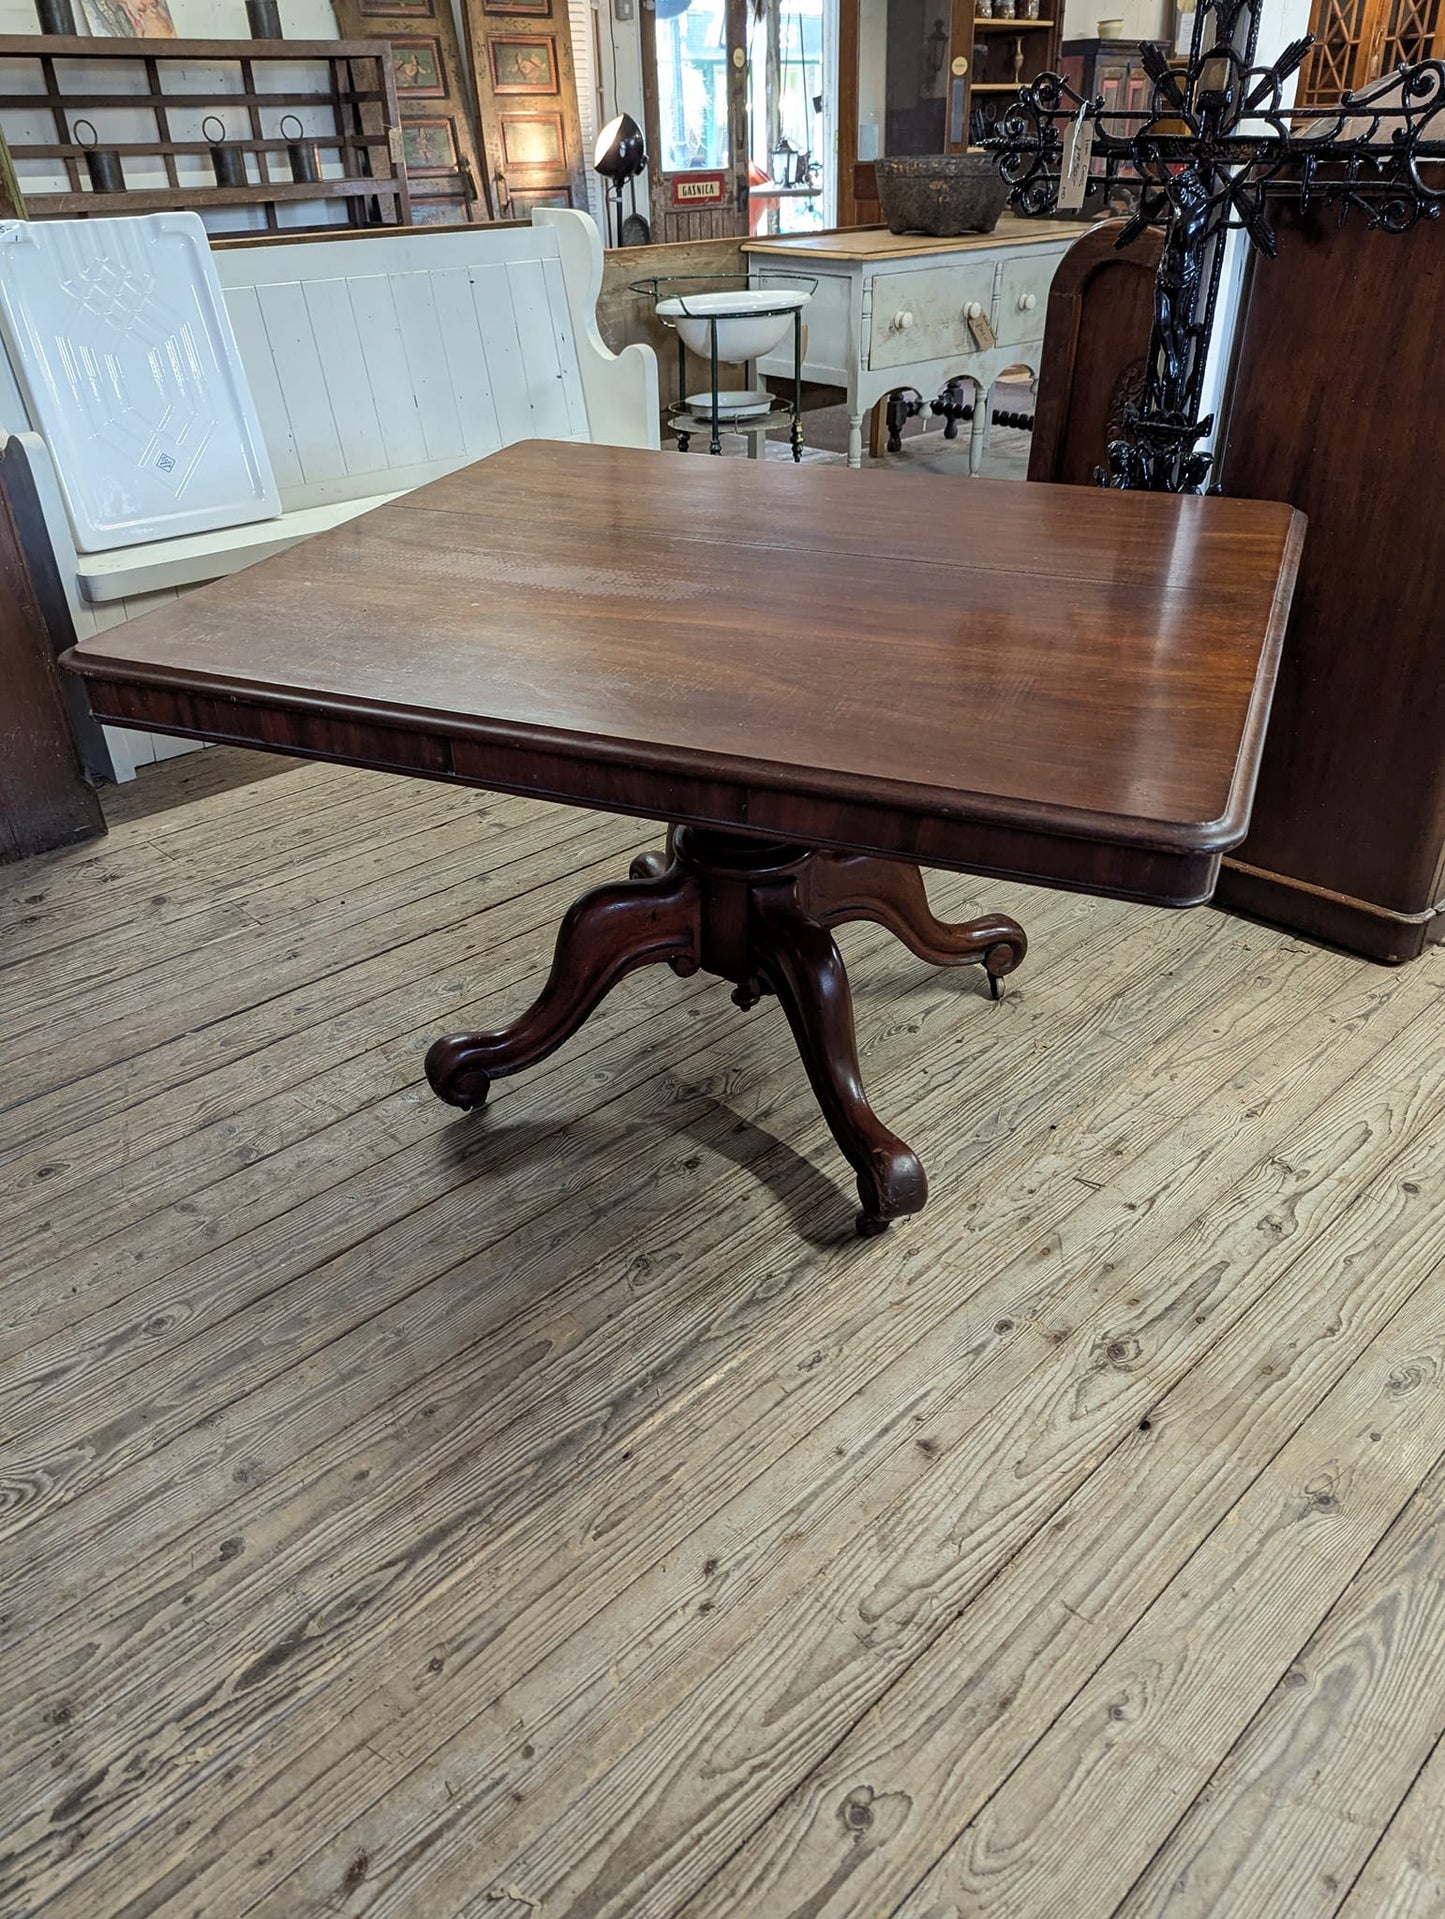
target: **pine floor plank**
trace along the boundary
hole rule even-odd
[[[15,1179],[44,1178],[46,1186],[35,1202],[48,1212],[56,1178],[67,1170],[79,1185],[91,1185],[97,1165],[127,1164],[137,1148],[181,1137],[215,1111],[232,1111],[239,1097],[233,1075],[216,1078],[221,1069],[242,1065],[252,1084],[270,1091],[285,1070],[310,1079],[337,1055],[335,1042],[361,1029],[379,999],[392,1018],[397,988],[410,989],[414,1005],[432,1000],[443,1015],[486,980],[495,929],[472,898],[465,918],[431,931],[419,931],[425,917],[413,908],[404,927],[372,928],[372,938],[348,962],[330,968],[321,954],[311,960],[315,978],[236,1007],[223,998],[234,989],[203,972],[199,989],[205,996],[201,1021],[154,1047],[99,1068],[84,1053],[63,1055],[73,1072],[0,1117],[0,1173]],[[594,850],[613,849],[586,867],[573,846],[571,862],[573,890],[615,873],[617,861],[641,844],[628,822],[627,834],[604,824]],[[218,1095],[214,1105],[194,1107],[184,1090],[205,1078]],[[529,897],[548,884],[559,893],[566,879],[538,876],[524,889]],[[333,1027],[325,1037],[311,1032],[325,1020]],[[304,973],[305,966],[277,956],[279,963]],[[539,954],[550,950],[551,939],[539,939]],[[75,1143],[83,1135],[84,1157]]]
[[[1445,1909],[1445,1743],[1443,1739],[1422,1769],[1381,1843],[1377,1846],[1341,1909],[1345,1919],[1433,1919]]]
[[[395,1235],[403,1245],[403,1256],[394,1263],[413,1287],[410,1306],[406,1307],[409,1349],[424,1351],[424,1309],[419,1311],[414,1288],[429,1270],[415,1256],[413,1249],[418,1242],[437,1248],[443,1275],[456,1257],[456,1237],[445,1222],[440,1228],[409,1213],[396,1223]],[[334,1287],[335,1297],[326,1298],[316,1318],[325,1335],[321,1346],[327,1352],[326,1366],[334,1371],[338,1358],[335,1314],[355,1291],[355,1278],[364,1271],[374,1282],[382,1261],[383,1240],[367,1240],[357,1258],[343,1265]],[[176,1362],[185,1367],[188,1382],[207,1364],[222,1372],[205,1354],[198,1359],[195,1336],[201,1316],[195,1298],[182,1295],[169,1303],[155,1332],[159,1335],[174,1334]],[[164,1397],[158,1382],[160,1361],[140,1373],[125,1354],[125,1374],[145,1396],[149,1414],[143,1433],[125,1436],[136,1442],[137,1453],[145,1457],[164,1436]],[[637,1189],[644,1197],[658,1182],[654,1163],[660,1130],[664,1140],[676,1133],[679,1116],[686,1122],[687,1101],[670,1100],[652,1122],[649,1138],[630,1147],[639,1161]],[[528,1131],[509,1145],[507,1133],[501,1131],[485,1153],[485,1162],[470,1170],[473,1180],[480,1172],[490,1184],[505,1190],[514,1160],[536,1151],[536,1136]],[[220,1340],[255,1340],[258,1323],[254,1316],[243,1320],[224,1309],[236,1303],[232,1287],[234,1275],[226,1256],[222,1255],[216,1305]],[[64,1557],[75,1578],[77,1596],[83,1595],[90,1574],[83,1545],[83,1530],[94,1521],[94,1513],[75,1506],[73,1486],[64,1502],[75,1509],[62,1524],[62,1532],[76,1525],[81,1535],[70,1542]],[[283,1375],[296,1368],[306,1354],[298,1336],[294,1300],[280,1307],[281,1320],[287,1329],[282,1340],[280,1370]],[[806,1111],[807,1098],[794,1062],[785,1048],[772,1054],[773,1067],[794,1105]],[[449,1297],[454,1286],[438,1294],[436,1336],[441,1354],[459,1338]],[[555,1110],[576,1098],[570,1089],[558,1092],[550,1102],[542,1100],[547,1084],[545,1072],[531,1078],[528,1104],[532,1111],[544,1116],[549,1105]],[[708,1111],[716,1106],[704,1082],[699,1102],[714,1132],[732,1132],[738,1124],[732,1110]],[[18,1552],[12,1561],[12,1628],[24,1614],[20,1604],[28,1586],[24,1558]],[[819,1181],[816,1189],[819,1205],[837,1213],[832,1237],[838,1238],[837,1225],[846,1218],[846,1208],[840,1208],[837,1190],[830,1182]],[[611,1153],[599,1159],[596,1170],[609,1190],[609,1203],[616,1204],[618,1157]],[[466,1220],[479,1211],[486,1217],[491,1209],[473,1193],[461,1193],[449,1210]],[[719,1064],[736,1048],[740,1025],[724,1008]],[[687,1155],[682,1164],[685,1185],[695,1187],[697,1131],[676,1152]],[[72,1395],[55,1412],[57,1437],[81,1430],[71,1424],[75,1410]],[[999,1027],[992,1008],[979,1004],[964,1008],[964,1013],[979,1022],[980,1030]],[[585,1226],[598,1210],[583,1185],[574,1208],[579,1224]],[[118,1377],[108,1373],[97,1388],[97,1405],[102,1412],[112,1404]],[[530,1203],[537,1207],[557,1210],[568,1195],[555,1189],[538,1194]],[[178,1390],[175,1399],[182,1424],[177,1437],[186,1440],[185,1415],[193,1402],[190,1390]],[[300,1404],[314,1427],[321,1404],[312,1390],[302,1393]],[[37,1435],[33,1428],[25,1434],[25,1442],[37,1464],[34,1480],[46,1477],[35,1443]],[[175,1462],[157,1461],[160,1485],[168,1488],[178,1468]],[[1200,966],[1196,984],[1218,991],[1216,969]],[[1157,957],[1157,945],[1149,942],[1134,956],[1137,967],[1146,965],[1150,956]],[[342,1399],[346,1413],[353,1418],[360,1408],[352,1385]],[[36,1516],[33,1506],[26,1506],[13,1515],[23,1529],[32,1524]],[[546,1297],[533,1275],[526,1284],[525,1295],[537,1303]],[[922,1023],[916,1010],[902,1015],[907,1030],[917,1034]],[[251,1365],[243,1370],[253,1394],[261,1379]],[[1101,1060],[1107,1061],[1113,1038],[1106,1032],[1100,1039]],[[266,1431],[273,1431],[278,1409],[272,1404],[265,1413]],[[51,1582],[54,1577],[43,1561],[37,1565],[37,1576]],[[385,1327],[368,1332],[368,1339],[387,1338]],[[973,1143],[974,1155],[988,1154],[987,1143]],[[43,1375],[48,1379],[51,1362],[41,1354]],[[472,1266],[484,1265],[473,1252],[467,1256]],[[494,1305],[501,1296],[494,1289],[489,1292],[489,1302]],[[112,1471],[101,1475],[105,1481],[123,1477]],[[135,1545],[135,1513],[128,1514]],[[196,1442],[208,1447],[212,1442],[202,1434]],[[263,1293],[261,1302],[268,1313],[273,1309]],[[762,1136],[763,1151],[771,1147],[771,1140]],[[185,1484],[193,1483],[189,1471],[185,1472]],[[49,1530],[47,1543],[58,1536]],[[438,1109],[433,1105],[426,1110],[435,1115]],[[497,1231],[507,1222],[495,1221]],[[115,1337],[102,1326],[102,1335]],[[767,1204],[766,1197],[752,1203]],[[625,1297],[631,1286],[621,1289]],[[559,1270],[568,1272],[564,1261]],[[1000,1067],[1000,1081],[1006,1076]]]
[[[1113,1912],[1226,1752],[1445,1452],[1445,1291],[1425,1283],[1209,1537],[1003,1786],[898,1909],[899,1919],[919,1919],[952,1903],[981,1914],[1069,1908],[1081,1916]],[[1437,1239],[1431,1271],[1438,1271],[1445,1246]]]
[[[476,864],[466,856],[421,871],[416,895],[375,900],[365,888],[295,919],[283,932],[248,917],[203,946],[185,948],[108,982],[91,998],[81,985],[70,1001],[22,1006],[4,1040],[7,1065],[4,1108],[0,1108],[0,1124],[13,1117],[23,1124],[25,1102],[53,1084],[54,1021],[63,1023],[90,1076],[116,1063],[127,1063],[195,1030],[197,995],[204,996],[210,1022],[219,1021],[298,988],[310,985],[384,948],[398,948],[482,909],[500,881],[488,883],[483,845]],[[508,851],[522,858],[552,845],[558,836],[553,822],[537,822],[517,832]],[[583,827],[576,846],[596,846],[600,830],[579,814],[570,823]],[[647,844],[639,833],[633,844]]]
[[[558,809],[520,808],[488,802],[459,788],[446,811],[423,799],[369,822],[350,820],[349,830],[308,856],[304,865],[274,864],[273,833],[260,833],[259,869],[248,874],[236,843],[227,847],[224,859],[179,861],[166,891],[129,904],[125,923],[98,937],[92,903],[82,895],[43,921],[37,915],[28,928],[0,931],[2,949],[11,965],[4,1002],[5,1031],[24,1031],[25,1017],[39,1006],[58,1012],[87,991],[97,993],[171,959],[183,944],[191,952],[239,928],[249,929],[305,914],[309,933],[320,908],[337,915],[351,896],[378,911],[402,903],[424,886],[436,892],[451,880],[471,878],[490,895],[497,872],[525,857],[528,834],[534,846],[579,839],[598,824],[581,812],[559,819]],[[14,968],[20,960],[44,958],[46,967],[27,969],[35,982],[27,992]],[[522,841],[522,851],[513,854],[511,841]],[[114,892],[106,904],[117,910]]]
[[[1202,1919],[1224,1910],[1243,1919],[1335,1915],[1445,1730],[1445,1467],[1438,1467],[1419,1489],[1321,1626],[1281,1677],[1255,1718],[1119,1908],[1121,1919],[1168,1914],[1174,1919]]]
[[[545,976],[559,912],[578,887],[613,875],[625,847],[602,840],[602,855],[583,865],[573,845],[571,875],[526,886],[494,913],[477,914],[433,936],[367,957],[311,985],[237,1013],[204,1003],[198,1028],[132,1065],[133,1102],[69,1133],[63,1116],[101,1082],[117,1103],[124,1101],[124,1073],[103,1074],[79,1089],[67,1082],[58,1099],[42,1095],[30,1109],[44,1116],[33,1142],[0,1165],[0,1199],[13,1234],[0,1253],[0,1279],[31,1276],[98,1243],[92,1199],[96,1179],[108,1179],[111,1208],[104,1225],[115,1231],[179,1199],[191,1207],[210,1180],[255,1163],[318,1128],[360,1112],[371,1098],[419,1084],[420,1061],[430,1038],[462,1021],[515,1008],[529,981]]]
[[[644,974],[478,1123],[436,1106],[417,1075],[429,1034],[519,1006],[567,898],[656,836],[624,822],[346,770],[212,751],[153,769],[111,805],[112,839],[0,879],[0,1057],[26,1098],[0,1117],[0,1745],[0,1913],[59,1915],[682,1915],[1006,1913],[1013,1919],[1207,1911],[1210,1886],[1248,1911],[1428,1911],[1441,1882],[1432,1694],[1408,1679],[1438,1650],[1428,1522],[1445,1434],[1427,1298],[1441,1255],[1441,956],[1391,974],[1217,914],[1173,915],[937,875],[942,911],[1013,910],[1038,937],[1010,998],[990,1009],[971,979],[930,975],[873,928],[845,932],[874,1094],[930,1165],[930,1208],[879,1242],[851,1239],[844,1176],[778,1019],[740,1019],[720,989]],[[1349,1749],[1309,1741],[1324,1702],[1345,1698],[1355,1752],[1383,1752],[1367,1818],[1348,1805]],[[1090,1717],[1148,1669],[1141,1724]],[[1180,1631],[1208,1655],[1177,1662]]]
[[[288,1123],[284,1147],[257,1165],[253,1156],[238,1171],[217,1152],[217,1141],[202,1141],[203,1161],[219,1185],[189,1173],[189,1212],[158,1224],[146,1215],[126,1232],[98,1237],[84,1256],[56,1237],[55,1200],[47,1193],[46,1252],[33,1249],[23,1271],[30,1305],[55,1308],[49,1325],[38,1311],[15,1313],[0,1348],[18,1360],[9,1405],[21,1414],[28,1394],[66,1387],[65,1421],[74,1418],[92,1345],[112,1368],[129,1367],[134,1354],[124,1347],[128,1298],[163,1275],[204,1259],[207,1286],[229,1316],[245,1302],[235,1283],[248,1264],[286,1270],[270,1245],[252,1240],[253,1231],[306,1200],[329,1194],[325,1209],[290,1223],[300,1236],[298,1250],[313,1264],[355,1242],[367,1221],[385,1226],[404,1188],[410,1213],[472,1175],[453,1137],[482,1138],[480,1120],[444,1134],[437,1125],[438,1110],[418,1072],[424,1039],[407,1033],[378,1060],[368,1053],[342,1067],[327,1065],[322,1087],[278,1096],[252,1112],[247,1138]],[[565,1073],[605,1049],[596,1066],[615,1095],[620,1068],[634,1081],[656,1070],[649,1046],[627,1050],[618,1033],[645,1026],[661,1012],[682,1022],[690,1049],[714,1038],[725,1046],[745,1031],[720,994],[658,978],[629,984],[549,1070]],[[482,998],[450,1011],[450,1019],[498,1023],[523,997],[509,980]],[[181,1337],[193,1337],[206,1314],[203,1303],[188,1285],[183,1305],[152,1294]],[[546,937],[567,881],[528,900],[526,938]],[[495,971],[501,981],[517,956],[502,937],[509,918],[500,910]],[[984,1059],[1001,1023],[986,1024],[971,1005],[966,1011]],[[506,1114],[518,1088],[499,1087],[493,1111]],[[52,1297],[42,1283],[51,1265],[56,1265],[63,1291]],[[400,1075],[405,1079],[399,1093],[365,1103]],[[534,1129],[545,1109],[528,1096],[524,1108]],[[95,1321],[80,1339],[72,1333],[87,1307]],[[225,1215],[226,1246],[215,1247],[217,1211]],[[1074,903],[1059,901],[1058,928],[1067,928]],[[132,1190],[143,1169],[126,1160],[126,1186]],[[576,1109],[569,1097],[556,1112],[560,1124]],[[84,1207],[75,1227],[96,1233]],[[385,1180],[370,1177],[382,1158],[389,1163]],[[155,1326],[141,1352],[155,1356]],[[333,1249],[325,1244],[328,1220],[338,1236]],[[1056,963],[1072,944],[1066,935],[1054,953]],[[550,1086],[553,1080],[532,1075],[527,1087]],[[1076,917],[1073,939],[1083,938],[1087,925]],[[234,1115],[228,1115],[224,1130],[234,1137]]]
[[[188,758],[162,781],[148,770],[143,778],[104,790],[106,819],[114,832],[135,825],[147,825],[152,832],[159,832],[184,815],[187,807],[241,790],[262,789],[275,776],[311,772],[311,763],[283,755],[217,745]]]

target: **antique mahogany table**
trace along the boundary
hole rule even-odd
[[[529,441],[79,645],[65,655],[105,719],[667,820],[667,848],[578,900],[562,922],[552,971],[533,1008],[501,1031],[437,1039],[425,1062],[436,1093],[462,1108],[562,1044],[626,972],[654,962],[721,975],[742,1007],[777,994],[834,1138],[857,1174],[865,1233],[925,1203],[920,1160],[872,1111],[861,1083],[848,981],[829,927],[855,918],[881,922],[927,962],[982,964],[994,992],[1027,950],[1022,928],[1001,915],[944,927],[928,911],[920,863],[1180,906],[1208,899],[1224,852],[1243,837],[1303,529],[1301,515],[1274,503],[847,472],[836,468],[662,458],[647,452]]]

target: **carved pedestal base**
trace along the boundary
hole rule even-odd
[[[665,960],[682,976],[704,969],[734,983],[734,1001],[746,1009],[770,992],[780,999],[818,1102],[838,1145],[858,1176],[860,1234],[878,1233],[896,1216],[918,1211],[927,1199],[926,1177],[918,1157],[874,1114],[861,1083],[849,982],[829,927],[859,919],[882,923],[919,957],[935,965],[982,964],[994,998],[1027,951],[1026,934],[1003,915],[949,927],[932,916],[917,866],[683,827],[669,834],[667,851],[636,860],[629,880],[596,888],[576,901],[561,924],[551,973],[533,1008],[497,1033],[447,1036],[434,1043],[425,1058],[428,1078],[438,1096],[464,1109],[484,1103],[493,1079],[520,1071],[559,1048],[627,972]]]

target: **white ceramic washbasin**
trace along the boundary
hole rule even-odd
[[[718,360],[734,364],[758,358],[774,349],[792,329],[794,311],[807,303],[812,290],[803,291],[763,288],[711,292],[667,298],[656,304],[657,316],[673,323],[689,350],[702,356],[711,356],[711,321],[716,317]]]

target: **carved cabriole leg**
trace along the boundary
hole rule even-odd
[[[957,925],[945,924],[932,914],[920,868],[910,863],[868,856],[820,852],[808,864],[798,884],[802,908],[823,927],[864,920],[883,925],[917,956],[936,967],[983,963],[992,998],[1001,997],[1003,978],[1020,964],[1027,953],[1027,939],[1022,927],[1008,916],[994,915]]]
[[[864,1091],[858,1057],[851,995],[842,959],[830,934],[802,911],[791,883],[758,888],[752,899],[753,960],[757,974],[774,989],[784,1010],[819,1105],[838,1146],[855,1171],[862,1209],[856,1224],[861,1235],[881,1232],[893,1218],[920,1210],[928,1197],[925,1172],[916,1154],[877,1118]]]
[[[669,960],[680,973],[694,972],[699,964],[700,914],[698,883],[689,873],[670,871],[660,878],[636,879],[595,888],[574,903],[559,928],[552,970],[534,1006],[508,1026],[493,1033],[451,1035],[438,1039],[428,1051],[425,1064],[428,1080],[439,1097],[465,1109],[484,1103],[493,1079],[520,1071],[546,1057],[575,1032],[606,995],[629,971]]]

